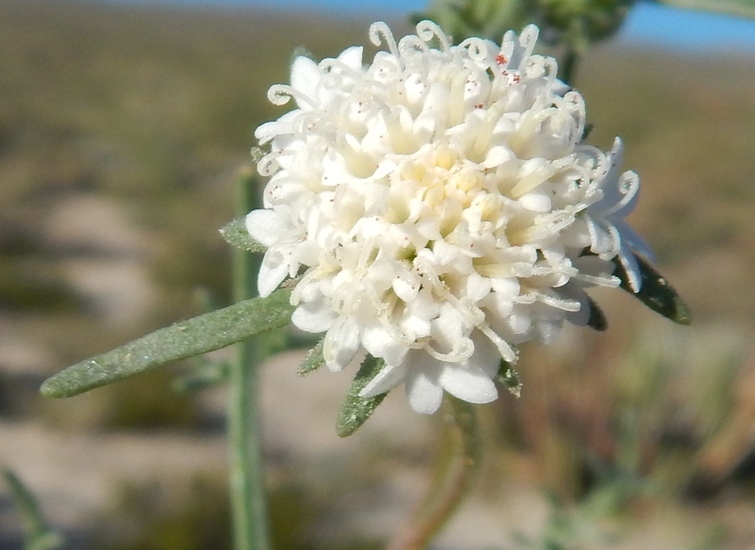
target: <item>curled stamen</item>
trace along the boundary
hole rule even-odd
[[[524,28],[518,38],[518,44],[514,43],[516,36],[513,31],[507,31],[504,37],[504,43],[511,43],[514,47],[509,60],[509,67],[517,67],[521,68],[525,66],[531,55],[534,50],[539,33],[539,28],[531,24]]]
[[[388,25],[384,22],[375,22],[370,26],[369,33],[370,41],[376,46],[380,46],[384,41],[391,52],[397,59],[401,58],[395,39]]]
[[[303,102],[314,108],[318,107],[317,101],[316,102],[300,91],[293,88],[292,86],[280,84],[277,84],[270,87],[267,94],[268,100],[275,105],[286,105],[292,97],[301,104]]]
[[[331,71],[324,74],[322,78],[321,83],[324,88],[331,89],[339,89],[343,88],[344,79],[344,75],[335,71]]]
[[[327,133],[330,120],[320,112],[309,112],[302,112],[300,116],[297,117],[294,124],[294,131],[297,136],[305,136],[310,135],[314,132],[322,134]]]
[[[273,151],[262,157],[258,162],[257,169],[261,176],[270,176],[276,173],[280,167],[277,161],[278,157],[282,156],[282,153],[277,151]]]
[[[635,172],[628,171],[623,173],[617,184],[617,190],[621,193],[622,197],[616,204],[600,213],[601,217],[607,217],[627,207],[636,200],[640,185],[639,178]]]
[[[574,279],[586,282],[591,285],[600,286],[611,288],[615,288],[619,286],[621,281],[618,277],[611,275],[589,275],[578,271],[573,277]]]
[[[591,251],[598,254],[601,259],[608,261],[615,257],[619,253],[621,237],[617,229],[614,225],[609,225],[601,220],[593,220],[593,223],[588,223],[588,230],[590,234],[590,238],[592,243]],[[602,242],[597,233],[599,227],[610,234],[610,247],[606,250],[599,250],[596,245]]]
[[[577,300],[561,298],[541,292],[536,292],[535,296],[537,300],[551,307],[569,312],[575,312],[580,310],[582,304]]]
[[[440,44],[442,51],[447,54],[451,53],[451,44],[449,38],[440,28],[436,23],[428,20],[422,20],[416,26],[417,36],[426,43],[431,42],[433,38],[437,38]]]
[[[513,348],[490,327],[485,321],[477,325],[477,327],[496,347],[504,360],[510,363],[516,362],[517,356]]]
[[[443,353],[433,348],[429,342],[425,343],[424,348],[428,354],[439,361],[455,363],[463,362],[471,357],[474,352],[474,344],[470,338],[462,338],[454,344],[453,349],[447,353]]]
[[[554,59],[540,56],[530,56],[527,60],[527,64],[523,71],[524,76],[528,78],[547,78],[547,86],[548,91],[552,89],[557,77],[557,64]]]
[[[512,61],[515,49],[513,41],[504,41],[499,52],[494,58],[496,67],[501,71],[506,71],[509,67],[513,68],[517,68],[517,65],[513,64]]]
[[[370,88],[376,88],[376,90],[383,90],[384,83],[389,83],[398,79],[403,72],[403,60],[399,57],[384,52],[379,52],[369,70],[374,80],[365,82],[365,87]]]
[[[484,313],[478,308],[465,303],[452,293],[444,282],[440,280],[432,265],[425,261],[426,260],[419,256],[415,260],[414,265],[419,269],[423,276],[429,283],[434,292],[438,293],[442,298],[450,303],[464,318],[467,323],[473,327],[484,321]]]
[[[425,53],[429,52],[430,48],[421,38],[413,35],[409,35],[402,38],[398,45],[399,50],[402,54],[402,56],[409,56],[412,52]]]
[[[600,178],[605,175],[610,165],[606,156],[601,150],[594,146],[581,144],[577,147],[575,152],[577,156],[577,165],[584,169],[588,175],[590,182],[587,189],[587,193],[594,193],[600,184]]]
[[[394,314],[397,307],[398,298],[394,295],[387,298],[390,307],[383,307],[379,314],[379,320],[383,328],[396,340],[409,348],[418,349],[422,348],[425,344],[419,342],[413,337],[401,330],[400,324],[394,320]]]
[[[471,38],[468,38],[460,43],[459,47],[464,48],[467,50],[469,58],[474,61],[489,64],[491,59],[491,52],[487,41],[475,37]]]
[[[332,72],[336,69],[341,73],[357,78],[361,78],[362,72],[357,70],[338,59],[332,58],[328,58],[321,61],[319,67],[326,72]]]

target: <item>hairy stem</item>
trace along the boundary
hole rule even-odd
[[[454,454],[435,479],[424,501],[407,524],[402,528],[388,545],[387,550],[420,550],[426,547],[432,539],[448,522],[473,486],[474,478],[480,462],[481,448],[481,438],[475,412],[472,405],[467,402],[451,397],[452,410],[446,425],[450,433],[452,444],[447,452]]]
[[[228,414],[228,434],[230,455],[229,474],[234,541],[235,550],[266,550],[270,547],[266,511],[264,477],[262,461],[261,434],[259,414],[258,367],[261,359],[255,351],[254,337],[237,344],[236,356],[232,362],[230,370]],[[233,258],[233,284],[234,300],[238,302],[251,298],[254,293],[255,258],[248,251],[236,249]],[[247,213],[253,208],[253,191],[254,177],[253,172],[251,168],[243,171],[239,179],[239,198],[237,202],[240,216]]]

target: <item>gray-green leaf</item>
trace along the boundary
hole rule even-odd
[[[267,297],[242,301],[222,309],[210,312],[159,330],[106,353],[71,366],[44,382],[41,388],[42,395],[49,397],[70,397],[174,361],[191,357],[226,347],[256,334],[289,324],[294,307],[290,303],[290,290],[279,289]]]
[[[361,398],[358,394],[380,371],[384,366],[384,360],[368,355],[362,364],[354,379],[340,410],[337,425],[337,434],[341,437],[349,436],[357,430],[373,413],[377,407],[383,400],[388,393],[384,393],[370,398]]]
[[[324,339],[321,339],[310,351],[300,366],[297,372],[298,375],[303,376],[318,369],[324,365],[325,365],[325,360],[323,354]]]
[[[623,289],[635,296],[651,309],[678,324],[689,325],[691,321],[689,310],[681,297],[662,275],[652,267],[650,263],[635,253],[634,257],[640,269],[641,281],[641,288],[639,292],[633,292],[629,283],[628,275],[618,259],[614,258],[613,262],[616,266],[615,274],[619,277]]]
[[[251,237],[246,228],[244,216],[233,220],[220,229],[221,234],[227,243],[237,248],[254,252],[266,252],[266,247]]]

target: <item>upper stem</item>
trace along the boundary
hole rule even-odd
[[[230,370],[228,414],[228,434],[230,455],[229,474],[234,543],[235,550],[267,550],[270,546],[266,509],[260,420],[259,415],[259,392],[258,367],[261,359],[255,352],[254,337],[238,344],[236,356],[232,362]],[[233,258],[233,296],[235,301],[247,300],[254,295],[255,260],[252,254],[235,248]],[[253,208],[254,198],[253,191],[254,177],[252,169],[245,169],[239,177],[239,197],[237,203],[240,216],[246,214]]]
[[[454,444],[448,451],[455,455],[448,465],[435,480],[421,508],[417,510],[411,519],[399,532],[390,543],[386,550],[420,550],[426,547],[432,539],[449,521],[472,487],[480,463],[481,449],[481,439],[479,427],[473,405],[451,396],[452,413],[449,418],[448,427],[455,433],[451,433]]]

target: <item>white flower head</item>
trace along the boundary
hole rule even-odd
[[[364,65],[362,47],[348,48],[336,58],[316,62],[302,55],[293,61],[290,85],[274,85],[267,96],[277,105],[295,99],[296,109],[256,129],[256,137],[271,150],[257,163],[260,173],[270,177],[264,192],[264,208],[250,213],[245,221],[250,235],[268,248],[259,275],[259,294],[267,296],[287,278],[302,274],[292,293],[293,323],[302,330],[324,334],[324,357],[330,370],[341,370],[362,351],[384,360],[384,368],[359,395],[373,397],[403,383],[414,411],[431,414],[439,408],[444,391],[472,403],[486,403],[498,398],[494,380],[502,361],[516,361],[515,345],[536,338],[549,343],[565,321],[586,325],[591,311],[584,288],[595,285],[618,286],[611,260],[619,256],[637,291],[640,277],[630,249],[643,245],[622,219],[634,206],[638,182],[634,173],[619,173],[620,141],[608,154],[582,143],[586,113],[582,96],[557,79],[555,59],[533,54],[538,28],[528,25],[519,36],[507,32],[500,46],[488,40],[469,39],[456,46],[432,21],[418,23],[415,34],[396,41],[384,22],[370,26],[371,42],[388,47]]]

